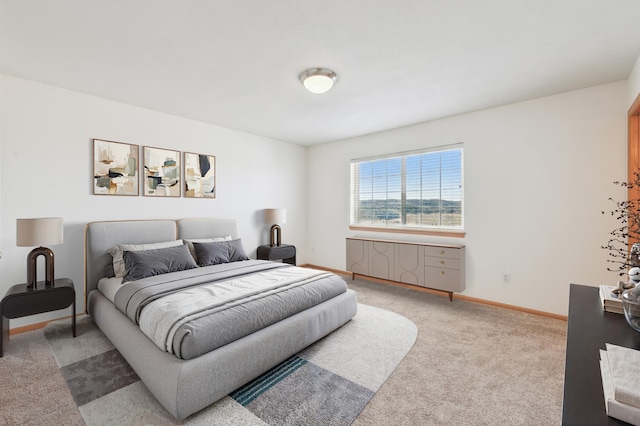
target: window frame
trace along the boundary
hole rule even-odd
[[[464,226],[465,219],[464,204],[464,147],[463,143],[452,144],[416,150],[393,153],[370,157],[351,159],[350,164],[349,228],[349,230],[414,234],[432,235],[461,238],[465,236],[466,232]],[[446,226],[440,225],[434,226],[411,224],[399,224],[359,223],[355,221],[356,213],[356,192],[354,168],[363,163],[379,160],[389,160],[400,159],[402,166],[401,173],[401,199],[400,203],[403,210],[400,215],[402,220],[406,220],[406,199],[407,195],[406,182],[406,159],[411,156],[446,152],[445,151],[460,150],[460,202],[461,226]],[[439,189],[442,189],[442,180],[439,180]],[[436,169],[441,172],[442,166]],[[444,199],[440,195],[440,200]]]

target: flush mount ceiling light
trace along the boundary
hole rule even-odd
[[[329,69],[323,68],[312,68],[302,72],[299,77],[300,80],[307,90],[313,93],[318,94],[324,93],[331,89],[337,80],[337,76],[335,72]]]

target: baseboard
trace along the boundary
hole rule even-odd
[[[71,316],[62,317],[41,322],[27,325],[9,329],[9,335],[18,334],[35,330],[44,328],[48,323],[55,321],[71,318]],[[75,316],[77,318],[85,314],[80,314]]]
[[[506,304],[489,300],[477,298],[456,293],[454,293],[454,298],[467,301],[513,310],[536,315],[562,320],[567,321],[567,316],[527,308],[514,305]],[[434,294],[445,297],[448,297],[448,293],[418,286],[391,281],[367,276],[361,276],[365,279],[369,281],[392,285],[412,289],[418,291]],[[352,277],[352,272],[333,269],[311,264],[304,264],[299,266],[329,271],[342,276]]]

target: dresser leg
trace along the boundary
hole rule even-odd
[[[453,292],[450,292],[448,293],[450,302],[452,302],[453,298]]]

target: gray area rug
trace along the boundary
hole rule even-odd
[[[151,424],[156,425],[186,424],[191,425],[234,425],[350,425],[412,347],[417,337],[417,329],[414,323],[401,315],[375,307],[359,304],[358,313],[349,323],[228,396],[181,422],[173,418],[154,398],[119,353],[87,316],[78,320],[78,335],[75,339],[70,336],[68,321],[52,322],[45,328],[44,335],[52,349],[55,359],[84,420],[89,425]]]

